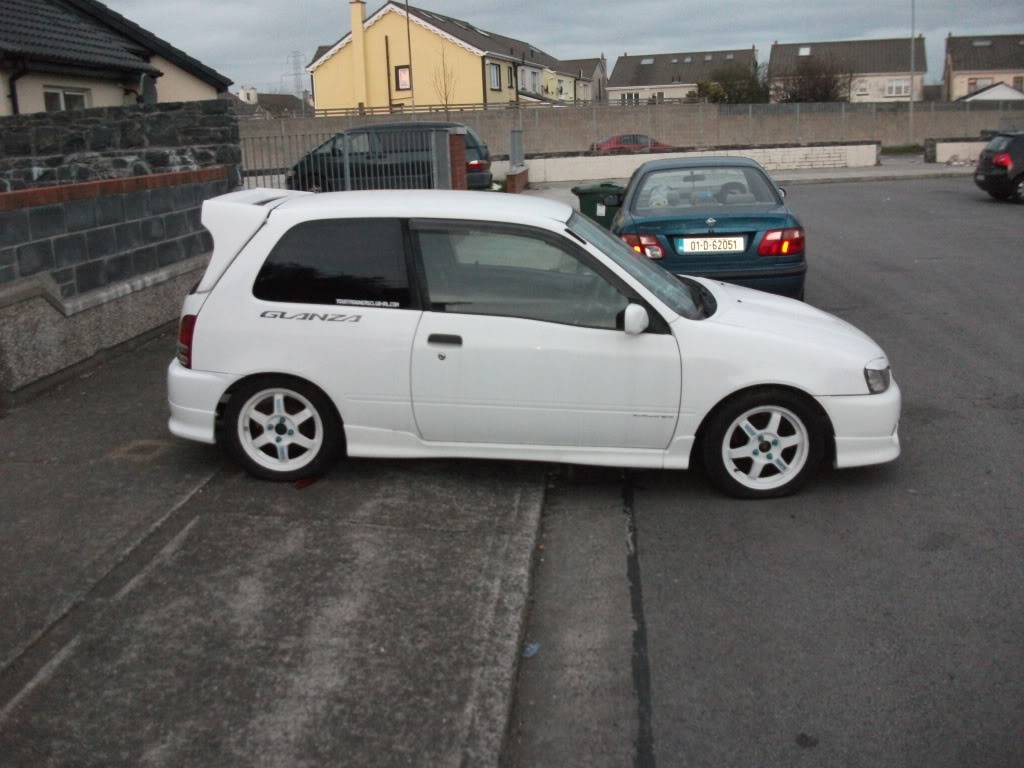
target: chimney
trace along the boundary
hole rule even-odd
[[[349,0],[350,10],[351,38],[353,57],[353,67],[352,78],[354,99],[359,107],[366,106],[367,98],[365,39],[364,23],[366,16],[365,0]]]

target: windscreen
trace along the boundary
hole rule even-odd
[[[711,166],[671,169],[651,172],[644,176],[633,198],[632,211],[640,214],[655,215],[677,211],[683,213],[696,208],[762,205],[778,205],[780,201],[771,183],[759,169],[750,167],[717,167]]]

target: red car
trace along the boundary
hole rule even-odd
[[[662,152],[672,150],[671,146],[659,142],[648,136],[641,134],[619,134],[611,137],[602,142],[591,145],[591,150],[604,154],[622,154],[648,152]]]

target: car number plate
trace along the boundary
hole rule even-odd
[[[735,237],[693,237],[681,238],[679,242],[681,253],[730,253],[743,252],[745,248],[744,236]]]

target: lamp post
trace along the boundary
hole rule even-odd
[[[908,145],[914,144],[914,102],[915,80],[915,53],[916,49],[915,40],[915,0],[911,0],[911,24],[910,47],[910,67],[911,71],[910,86],[908,120]]]

